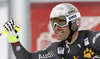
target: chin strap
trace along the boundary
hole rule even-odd
[[[71,42],[73,34],[76,32],[72,30],[71,27],[71,22],[69,22],[69,27],[70,33],[68,37],[65,41],[67,40],[69,43]]]
[[[70,43],[72,39],[72,34],[73,36],[74,32],[70,32],[69,36],[68,37],[65,41],[66,41],[66,40]]]

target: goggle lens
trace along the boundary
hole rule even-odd
[[[55,25],[57,25],[61,27],[64,27],[67,23],[67,21],[63,19],[55,18],[50,20],[51,22],[51,24],[54,30]]]

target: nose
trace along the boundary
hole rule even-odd
[[[54,30],[60,29],[61,27],[56,24]]]

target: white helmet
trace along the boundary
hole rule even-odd
[[[56,24],[61,27],[67,26],[69,23],[70,21],[71,23],[71,30],[73,31],[77,31],[80,26],[80,21],[81,17],[80,13],[76,7],[71,4],[67,3],[61,3],[63,4],[59,4],[53,8],[50,14],[50,21],[53,28],[54,29],[55,28],[55,24]],[[55,22],[54,20],[55,18],[59,18],[63,20],[65,20],[66,23],[63,24],[59,22]]]

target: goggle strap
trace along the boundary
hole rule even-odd
[[[74,34],[74,30],[73,32],[72,30],[68,37],[65,41],[66,41],[66,40],[70,43],[72,39],[72,35]]]

